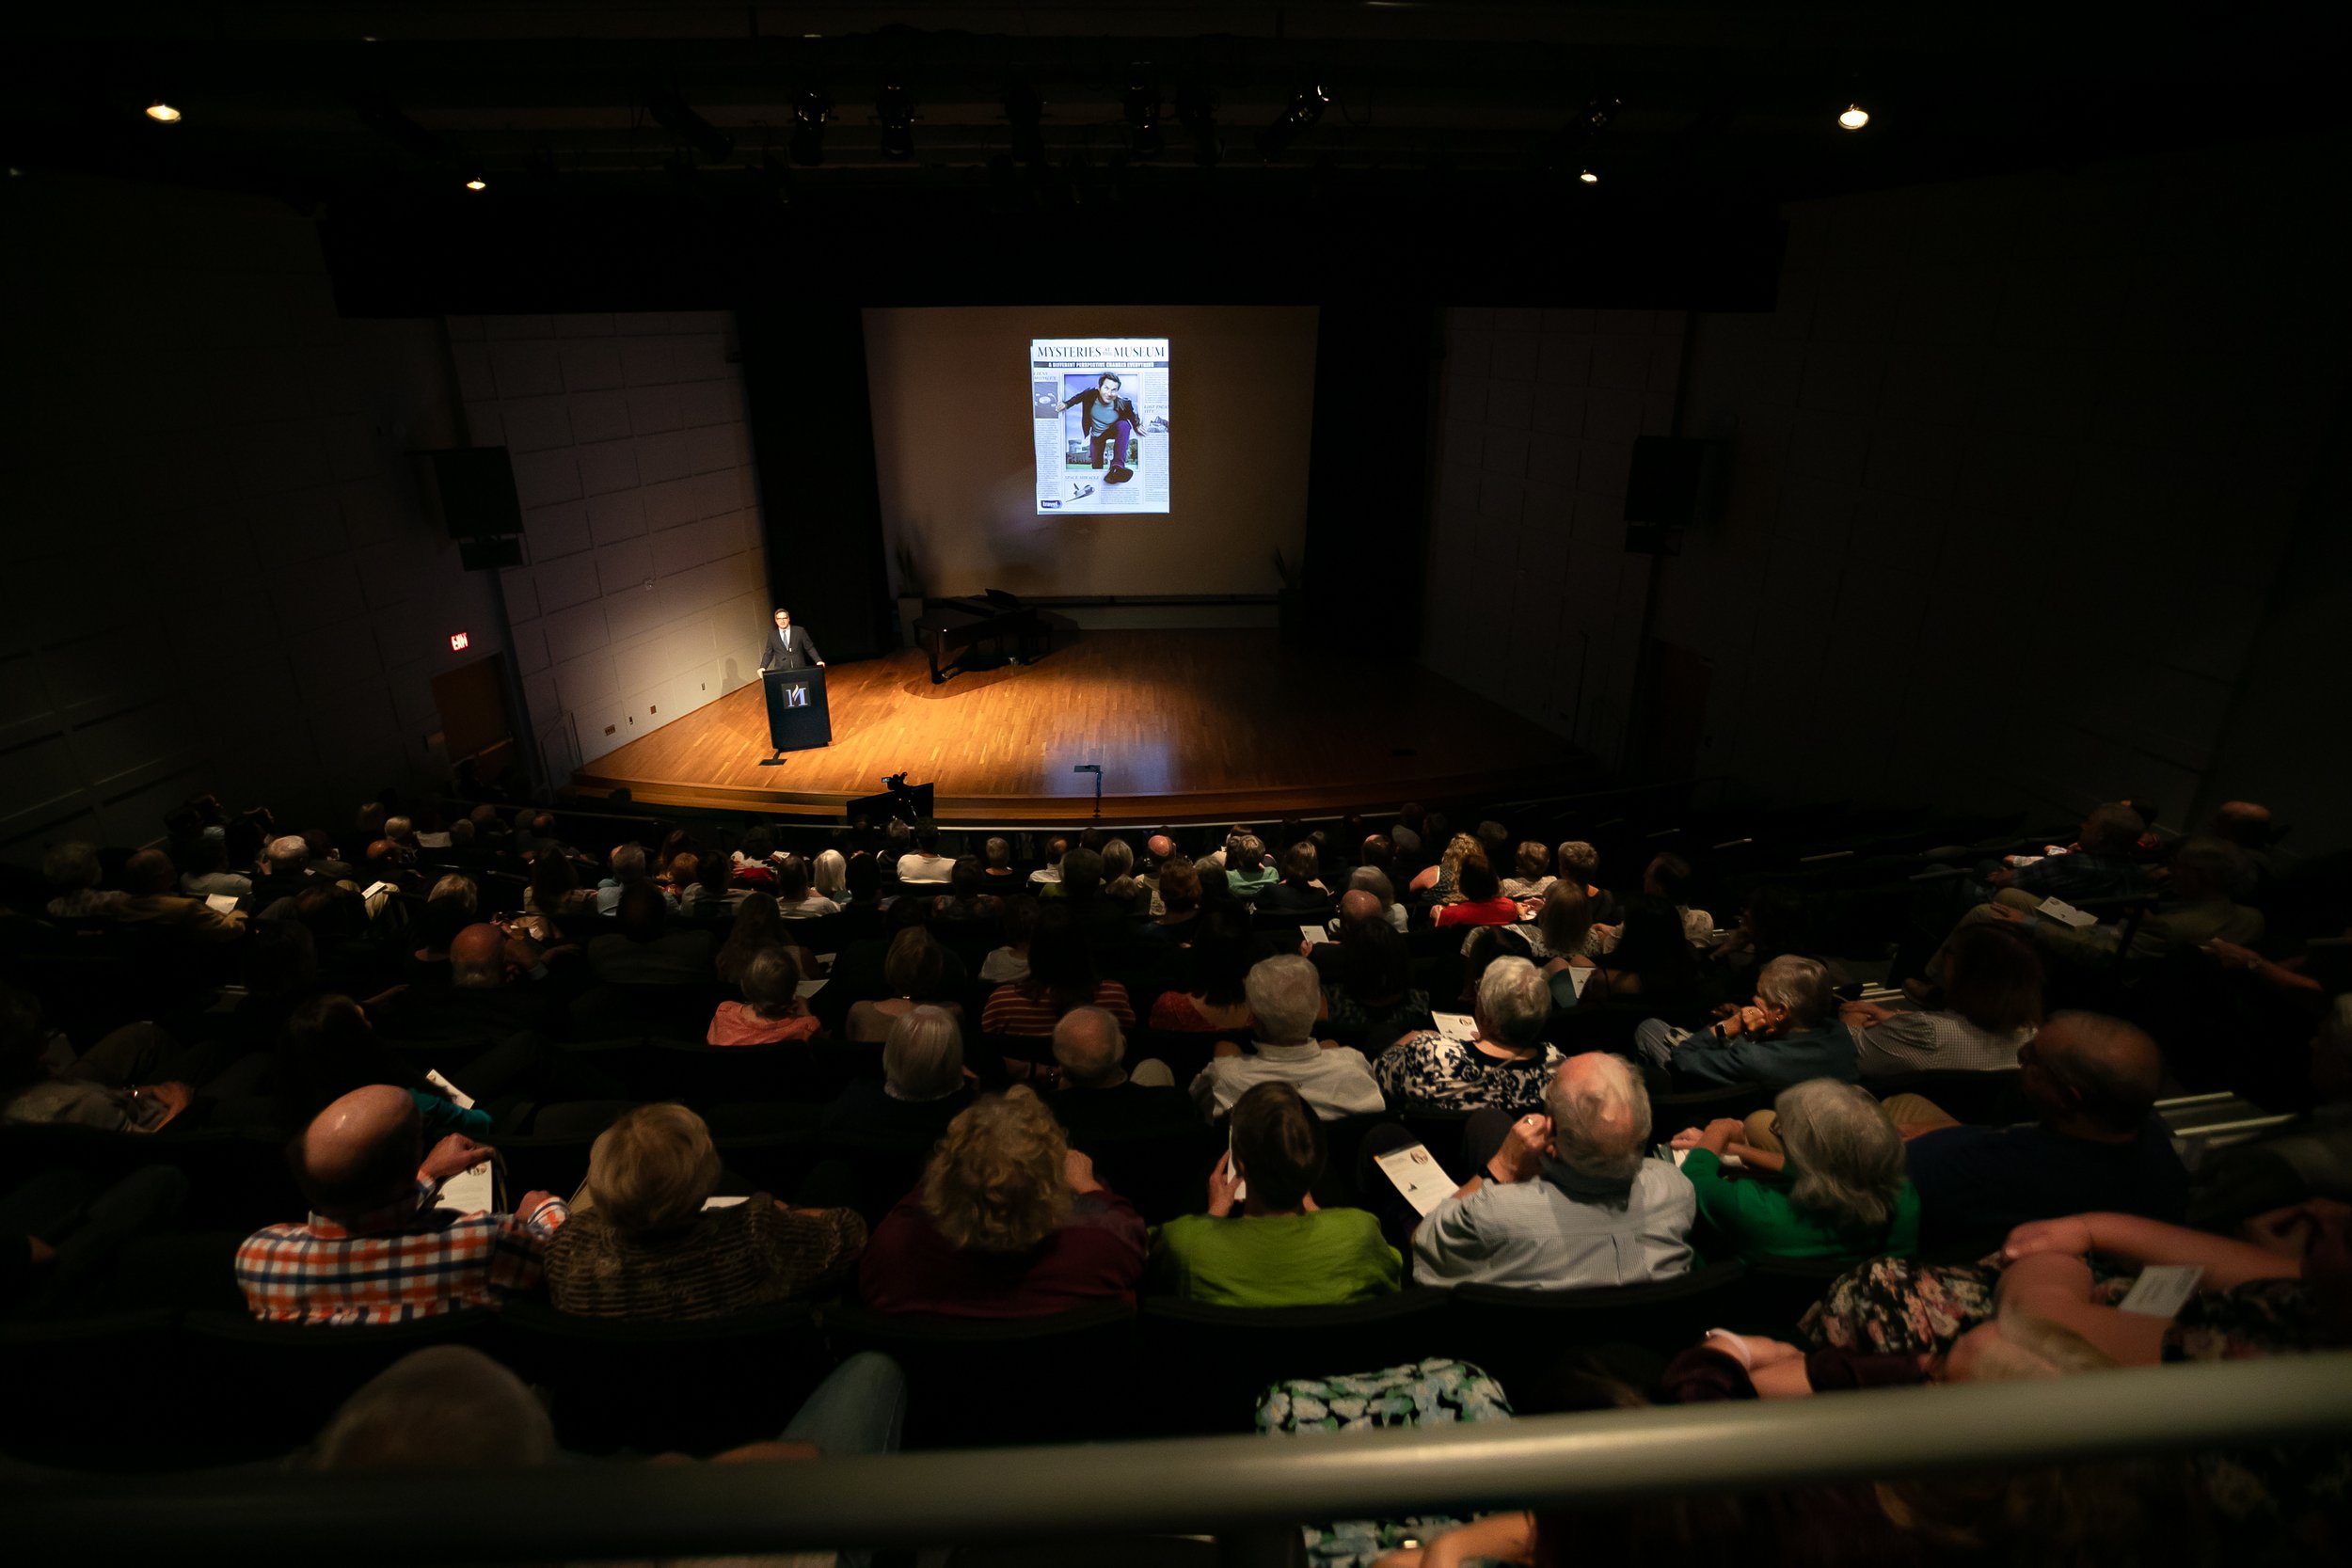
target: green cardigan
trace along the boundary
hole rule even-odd
[[[1891,1221],[1878,1235],[1841,1230],[1797,1210],[1790,1201],[1788,1176],[1750,1171],[1736,1177],[1725,1172],[1713,1151],[1692,1148],[1680,1167],[1696,1193],[1701,1229],[1715,1244],[1702,1249],[1708,1256],[1750,1261],[1773,1259],[1815,1259],[1854,1262],[1880,1256],[1911,1257],[1918,1243],[1920,1202],[1916,1188],[1905,1179]]]

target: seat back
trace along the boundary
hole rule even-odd
[[[1485,1368],[1508,1388],[1546,1378],[1565,1355],[1580,1347],[1604,1343],[1631,1344],[1669,1356],[1692,1343],[1739,1300],[1746,1270],[1737,1261],[1701,1266],[1677,1278],[1648,1283],[1575,1291],[1549,1291],[1476,1284],[1454,1288],[1445,1340],[1450,1351]]]
[[[1867,1086],[1883,1101],[1900,1092],[1920,1095],[1964,1124],[2007,1126],[2033,1119],[2036,1113],[2023,1094],[2023,1069],[1982,1071],[1943,1069],[1911,1072],[1870,1081]]]
[[[21,1462],[82,1470],[121,1471],[181,1466],[207,1462],[206,1439],[192,1419],[198,1407],[188,1399],[177,1312],[162,1307],[115,1314],[35,1323],[0,1322],[0,1363],[8,1369],[8,1394],[0,1400],[0,1452]]]
[[[529,1383],[545,1389],[559,1440],[566,1449],[598,1454],[625,1449],[643,1453],[672,1451],[704,1454],[778,1435],[830,1367],[831,1359],[807,1307],[785,1305],[719,1318],[635,1322],[568,1315],[541,1305],[516,1302],[501,1309],[502,1358]]]
[[[895,1359],[907,1378],[908,1407],[902,1446],[907,1449],[983,1447],[1115,1439],[1132,1433],[1136,1418],[1136,1309],[1122,1303],[1109,1302],[1063,1314],[1027,1319],[990,1319],[884,1313],[854,1307],[828,1307],[819,1314],[830,1346],[839,1355],[872,1349]]]
[[[1428,1356],[1447,1300],[1443,1291],[1410,1290],[1347,1305],[1289,1307],[1235,1307],[1147,1299],[1141,1316],[1141,1360],[1154,1372],[1155,1386],[1139,1418],[1152,1434],[1250,1432],[1259,1400],[1268,1386],[1280,1380],[1363,1372]]]
[[[471,1308],[401,1323],[341,1327],[262,1322],[243,1313],[191,1311],[181,1320],[186,1344],[179,1369],[187,1381],[189,1407],[201,1413],[204,1439],[216,1463],[278,1456],[310,1440],[341,1403],[370,1379],[417,1349],[458,1343],[492,1351],[498,1313],[486,1308]]]

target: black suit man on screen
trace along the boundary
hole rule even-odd
[[[1082,428],[1089,439],[1091,467],[1097,469],[1104,467],[1104,446],[1107,437],[1115,447],[1106,483],[1120,483],[1134,478],[1126,463],[1129,441],[1139,438],[1143,425],[1132,401],[1120,393],[1121,381],[1116,374],[1104,373],[1094,388],[1085,388],[1060,405],[1065,410],[1075,404],[1080,408]]]
[[[805,628],[794,626],[789,610],[779,607],[773,613],[774,627],[767,636],[760,669],[762,674],[771,671],[803,669],[813,665],[821,668],[826,664]]]

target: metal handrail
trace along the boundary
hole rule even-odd
[[[2056,1463],[2337,1436],[2352,1432],[2352,1353],[2089,1374],[2061,1380],[1894,1389],[1797,1400],[1541,1417],[1468,1426],[1278,1437],[1248,1436],[832,1459],[798,1464],[664,1466],[608,1464],[412,1478],[238,1473],[43,1483],[7,1497],[12,1539],[55,1542],[78,1562],[140,1564],[214,1548],[250,1565],[279,1562],[490,1561],[755,1553],[840,1544],[923,1546],[1093,1532],[1201,1531],[1242,1526],[1402,1514],[1427,1508],[1608,1507],[1642,1497],[1766,1488],[1959,1468]]]

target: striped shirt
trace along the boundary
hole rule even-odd
[[[1006,984],[993,991],[984,1007],[981,1023],[983,1034],[1049,1037],[1062,1014],[1050,992],[1033,992],[1020,985]],[[1121,983],[1106,980],[1100,983],[1090,1004],[1112,1014],[1123,1029],[1136,1027],[1136,1020],[1127,991]]]
[[[430,1207],[438,1184],[421,1176],[412,1194],[401,1201],[341,1224],[313,1213],[306,1223],[271,1226],[249,1236],[238,1248],[235,1273],[251,1311],[264,1321],[341,1326],[405,1322],[478,1306],[497,1306],[504,1294],[535,1290],[541,1283],[544,1247],[569,1215],[564,1200],[549,1197],[527,1215],[460,1214]]]

